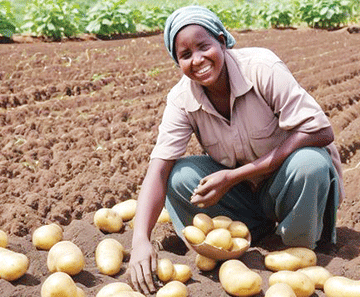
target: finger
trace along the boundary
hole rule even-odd
[[[141,289],[139,285],[137,276],[136,269],[133,267],[131,267],[131,280],[132,284],[134,287],[136,291],[141,291]]]
[[[135,267],[136,271],[137,281],[138,286],[138,291],[140,291],[146,294],[149,294],[149,290],[146,284],[144,278],[142,266],[138,265]]]
[[[193,195],[190,200],[190,202],[200,208],[205,208],[206,204],[204,200],[204,197],[200,195]]]
[[[151,257],[151,270],[153,274],[156,274],[157,268],[157,261],[158,263],[157,259],[158,261],[157,257],[157,253],[153,253],[155,254]]]
[[[145,282],[146,287],[151,291],[149,292],[155,292],[155,290],[156,290],[153,282],[152,273],[149,261],[143,261],[142,264],[143,275],[144,275],[146,284]]]

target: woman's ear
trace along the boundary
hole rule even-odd
[[[224,46],[225,49],[226,47],[226,38],[223,33],[220,33],[217,39],[222,46]]]

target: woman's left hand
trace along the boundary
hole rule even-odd
[[[196,205],[201,208],[205,208],[217,204],[218,202],[224,195],[232,186],[231,182],[228,178],[228,174],[231,170],[223,170],[216,172],[207,176],[201,180],[197,188],[195,188],[194,192],[190,199],[190,202]]]

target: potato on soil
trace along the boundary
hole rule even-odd
[[[226,250],[230,250],[232,247],[232,239],[230,231],[226,229],[222,228],[218,228],[211,231],[207,234],[205,239],[204,242],[212,246],[222,249]]]
[[[13,281],[18,279],[24,275],[27,271],[29,266],[29,260],[27,256],[23,254],[15,252],[5,248],[0,247],[0,278],[9,281]]]
[[[296,271],[279,271],[272,274],[269,278],[269,285],[271,286],[277,283],[286,283],[292,288],[295,293],[297,297],[308,297],[312,295],[315,291],[315,285],[309,277],[303,273]]]
[[[63,239],[63,232],[62,228],[58,225],[54,223],[48,225],[44,225],[36,229],[33,233],[32,238],[32,242],[35,247],[39,249],[45,250],[49,250],[52,246]]]
[[[8,244],[8,237],[6,233],[2,230],[0,230],[0,247],[1,247],[5,248]]]
[[[175,281],[168,282],[164,287],[160,288],[156,294],[156,297],[187,297],[188,295],[188,291],[186,285],[179,281],[173,280]]]
[[[288,284],[284,283],[277,283],[273,285],[266,291],[265,296],[266,297],[297,297],[295,293],[291,287]]]
[[[195,259],[195,263],[197,267],[198,268],[202,271],[210,271],[214,269],[215,269],[216,266],[218,261],[214,259],[209,258],[199,254],[197,254]]]
[[[353,280],[343,276],[333,276],[326,281],[324,285],[324,291],[326,296],[329,297],[360,297],[360,280]]]
[[[61,272],[55,272],[48,277],[44,282],[41,288],[41,297],[52,297],[56,296],[67,297],[86,297],[85,292],[81,288],[77,287],[75,283],[71,277],[67,273]]]
[[[312,267],[308,267],[301,269],[297,270],[307,275],[314,283],[316,289],[323,289],[325,283],[332,275],[326,268],[319,266],[310,266]]]
[[[198,228],[203,231],[206,236],[210,231],[214,229],[214,224],[212,220],[207,214],[203,213],[199,213],[195,215],[193,219],[193,223],[192,225]]]
[[[157,269],[157,275],[160,281],[165,282],[165,283],[171,280],[173,276],[174,272],[174,266],[171,260],[166,258],[164,258],[158,260]]]
[[[271,252],[265,256],[265,265],[267,269],[274,271],[288,270],[295,271],[299,269],[316,265],[317,261],[317,257],[314,251],[307,248],[299,247],[289,248],[281,251],[277,251]]]
[[[184,264],[173,264],[174,268],[174,273],[172,277],[172,280],[181,281],[179,282],[185,283],[192,277],[192,273],[191,269],[188,265]]]
[[[219,275],[219,279],[222,286],[226,292],[234,296],[252,296],[261,292],[262,280],[261,276],[257,273],[251,270],[243,263],[239,260],[232,259],[225,262],[220,266]]]
[[[227,229],[230,231],[232,237],[237,237],[246,238],[249,234],[250,233],[248,227],[243,222],[237,221],[233,221],[228,227]]]
[[[187,241],[191,244],[197,245],[198,244],[202,243],[205,239],[205,233],[200,229],[194,226],[189,225],[191,226],[186,226],[182,231]]]
[[[50,272],[64,272],[72,276],[77,274],[82,271],[85,265],[85,258],[81,250],[78,246],[73,243],[69,241],[60,241],[53,246],[49,251],[47,259],[47,265]]]
[[[221,216],[217,216],[213,218],[212,218],[214,226],[214,229],[219,228],[223,228],[227,229],[230,224],[232,223],[232,219],[226,216],[223,216],[219,215]]]
[[[124,201],[123,201],[114,205],[111,209],[118,213],[122,219],[122,221],[127,221],[131,220],[135,216],[137,204],[137,200],[133,199],[129,199]]]
[[[112,296],[117,293],[123,292],[124,291],[128,291],[132,292],[133,290],[129,284],[122,282],[115,282],[106,285],[100,289],[98,293],[97,292],[96,297],[107,297]]]
[[[100,230],[105,232],[112,233],[119,232],[123,226],[123,221],[121,217],[117,212],[112,209],[108,208],[101,208],[95,212],[94,218],[94,222],[95,226],[99,228]]]
[[[169,223],[171,222],[171,218],[169,213],[166,208],[163,208],[157,220],[157,223]]]
[[[106,275],[110,275],[111,276],[117,274],[121,270],[123,259],[123,255],[124,249],[121,243],[115,239],[111,238],[105,238],[98,244],[95,252],[95,256],[96,264],[100,272]]]

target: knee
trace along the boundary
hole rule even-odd
[[[317,180],[326,180],[329,176],[331,169],[332,164],[330,157],[326,151],[322,149],[318,148],[306,148],[293,153],[295,154],[292,159],[290,165],[298,178],[303,178]]]

